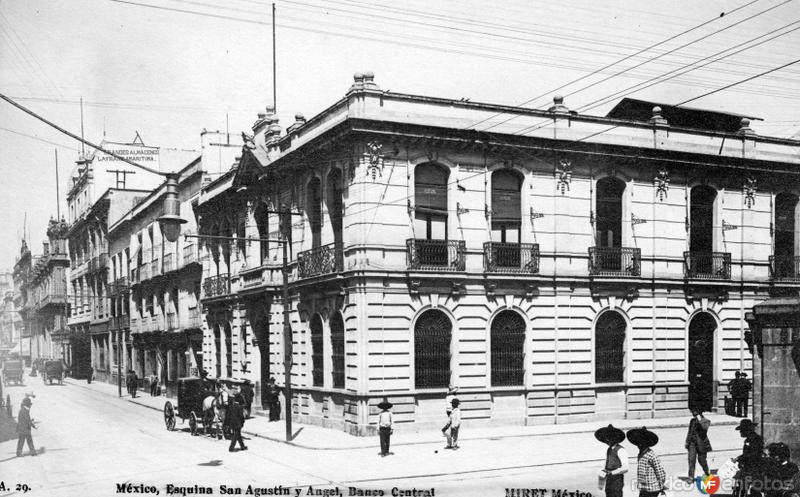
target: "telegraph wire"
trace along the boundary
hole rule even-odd
[[[6,128],[0,126],[0,130],[26,137],[65,149],[71,150],[77,152],[81,151],[79,149],[51,141],[32,135]]]

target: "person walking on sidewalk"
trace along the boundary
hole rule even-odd
[[[276,385],[274,377],[270,377],[267,388],[267,399],[269,410],[269,421],[280,421],[280,410],[281,408],[279,395],[280,391],[279,387]]]
[[[229,452],[235,452],[235,445],[238,441],[241,450],[248,450],[247,446],[245,446],[242,438],[241,431],[245,421],[241,400],[241,397],[237,396],[233,400],[228,409],[227,422],[231,430],[231,440],[229,448]]]
[[[639,497],[656,497],[666,489],[666,473],[660,459],[651,448],[657,444],[659,439],[657,435],[646,428],[646,427],[634,429],[627,431],[627,439],[639,449],[637,465],[637,482],[639,490]]]
[[[94,370],[92,366],[90,366],[88,370],[87,380],[87,384],[91,384],[93,376]]]
[[[31,429],[37,427],[30,414],[30,409],[32,405],[31,397],[26,396],[22,401],[17,421],[17,426],[16,430],[18,435],[18,440],[16,452],[16,457],[21,457],[24,444],[27,440],[28,447],[32,456],[36,456],[36,450],[33,442]]]
[[[603,471],[605,476],[604,481],[605,497],[622,497],[624,485],[624,475],[629,469],[627,451],[619,444],[625,440],[625,433],[621,430],[610,424],[608,426],[598,429],[595,433],[595,438],[601,442],[608,445],[605,464]]]
[[[704,417],[701,408],[696,407],[691,409],[692,416],[686,437],[685,446],[688,452],[688,465],[689,463],[688,478],[693,481],[698,460],[702,468],[704,475],[710,475],[707,459],[707,455],[712,449],[707,433],[711,423],[708,419]]]
[[[138,376],[135,370],[131,370],[131,380],[130,393],[132,398],[136,398],[136,396],[138,389],[138,380],[139,382]]]
[[[150,393],[151,397],[155,397],[156,395],[158,383],[158,379],[155,369],[149,379],[150,383]]]
[[[734,398],[734,403],[736,416],[747,418],[748,414],[748,407],[749,395],[752,388],[752,384],[748,378],[746,372],[739,373],[738,387],[736,390],[736,395]]]
[[[457,396],[458,387],[451,385],[448,388],[448,390],[445,401],[446,403],[446,415],[448,419],[446,425],[442,428],[442,432],[443,436],[447,436],[447,432],[450,426],[450,417],[452,409],[452,402],[457,399],[456,394]]]
[[[384,457],[391,454],[390,450],[390,437],[393,432],[393,427],[392,416],[390,410],[393,406],[385,397],[382,402],[378,404],[377,408],[381,409],[378,420],[378,424],[381,452],[381,456]]]
[[[447,444],[446,449],[451,449],[455,450],[459,449],[458,442],[459,431],[461,422],[461,415],[459,406],[460,402],[458,398],[454,398],[452,401],[452,408],[449,417],[449,421],[448,423],[449,429],[446,433],[447,439]]]

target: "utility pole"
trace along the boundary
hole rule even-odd
[[[56,221],[59,222],[61,217],[60,214],[60,199],[59,186],[58,163],[58,158],[57,149],[54,149],[55,159],[55,165],[56,187],[56,196],[57,216]]]
[[[277,113],[276,72],[276,25],[275,21],[276,13],[276,8],[275,3],[272,3],[272,49],[273,83],[273,107]]]

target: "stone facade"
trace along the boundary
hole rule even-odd
[[[685,413],[689,404],[720,410],[735,370],[751,371],[753,361],[745,343],[744,312],[773,293],[797,288],[796,246],[797,201],[794,141],[755,136],[741,117],[720,115],[715,130],[668,123],[668,113],[640,122],[619,109],[615,117],[583,116],[570,112],[559,98],[549,112],[382,92],[369,74],[357,76],[346,97],[307,122],[301,114],[283,135],[273,113],[261,114],[235,168],[204,188],[198,206],[201,234],[210,235],[208,264],[204,268],[204,301],[210,327],[204,331],[204,364],[222,376],[257,371],[284,382],[283,305],[291,306],[293,410],[297,419],[364,434],[374,431],[378,401],[387,396],[394,404],[395,420],[421,427],[442,424],[446,387],[457,385],[465,418],[476,424],[560,423],[618,417],[647,418]],[[281,244],[288,241],[289,303],[282,298]],[[492,132],[474,132],[476,122],[493,128]]]

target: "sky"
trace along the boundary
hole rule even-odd
[[[345,95],[355,72],[373,71],[381,90],[540,108],[547,108],[556,92],[565,96],[565,105],[584,114],[603,115],[623,96],[676,104],[797,60],[800,43],[800,0],[677,0],[660,2],[584,0],[482,2],[467,0],[275,0],[276,24],[277,107],[282,127],[290,125],[299,111],[309,119]],[[202,129],[250,132],[258,113],[273,102],[271,0],[0,0],[0,92],[73,132],[80,135],[82,98],[85,137],[90,141],[130,142],[138,132],[147,145],[196,150]],[[81,145],[0,100],[0,269],[13,267],[24,235],[35,254],[40,253],[48,219],[65,210],[65,190]],[[759,134],[786,137],[800,133],[800,67],[798,63],[691,102],[690,106],[761,117],[753,126]]]

